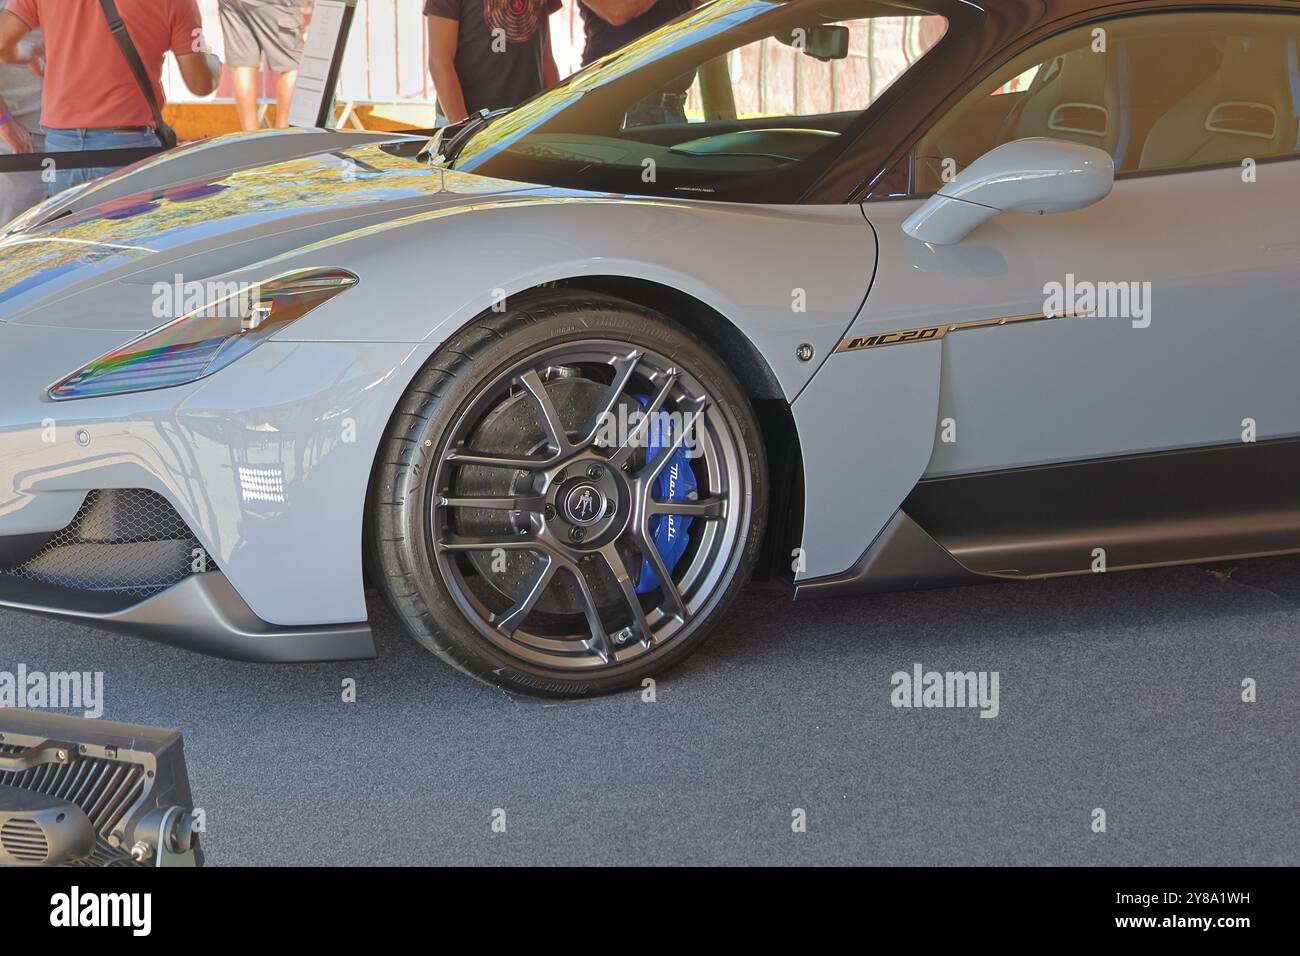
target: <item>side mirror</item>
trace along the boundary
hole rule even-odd
[[[931,197],[902,223],[904,233],[924,242],[941,245],[957,243],[984,221],[1002,212],[1011,211],[1042,214],[1068,211],[1086,207],[1108,196],[1114,182],[1114,169],[1112,157],[1098,148],[1062,140],[1036,137],[1009,142],[985,153]]]

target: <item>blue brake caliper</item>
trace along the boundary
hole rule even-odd
[[[682,515],[654,515],[649,520],[649,529],[652,541],[659,553],[667,570],[673,573],[689,542],[688,533],[694,518]],[[692,469],[684,447],[678,447],[669,458],[664,470],[656,480],[652,492],[654,499],[664,502],[679,502],[689,500],[691,495],[697,491],[697,479]],[[650,434],[647,444],[647,461],[655,460],[663,446],[661,439],[670,437],[671,417],[667,412],[660,412],[659,428],[649,428]],[[647,593],[659,587],[659,581],[649,562],[643,557],[639,578],[635,589],[637,593]],[[636,400],[644,407],[649,404],[648,396],[635,395]]]

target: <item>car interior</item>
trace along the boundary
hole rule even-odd
[[[913,67],[944,33],[943,17],[898,17],[896,7],[865,17],[862,3],[839,0],[818,11],[817,18],[774,11],[755,18],[748,31],[637,64],[637,70],[594,84],[523,137],[515,139],[484,172],[506,178],[562,183],[580,171],[583,187],[627,192],[629,182],[648,183],[641,172],[652,166],[660,187],[637,186],[639,192],[687,191],[743,200],[798,194],[797,183],[815,178],[818,164],[836,154],[835,144],[897,75],[862,90],[846,80],[864,60],[866,32],[893,20],[925,40],[915,44],[898,73]],[[1027,49],[973,89],[920,139],[905,162],[879,182],[872,199],[930,195],[947,179],[996,146],[1025,137],[1049,137],[1095,146],[1112,156],[1119,175],[1268,158],[1300,152],[1300,60],[1297,37],[1275,15],[1204,12],[1148,15],[1075,28]],[[811,89],[833,87],[823,101],[753,102],[752,89],[760,51],[767,68]]]
[[[736,105],[733,50],[711,58],[694,71],[674,77],[654,92],[608,115],[606,130],[586,130],[581,134],[560,131],[533,136],[512,149],[538,158],[587,159],[604,164],[630,163],[636,167],[648,156],[665,169],[702,169],[740,173],[770,170],[803,160],[835,141],[861,113],[860,109],[810,115],[748,115]],[[797,53],[823,63],[849,56],[849,27],[819,23],[793,28],[785,26],[760,42],[790,48],[789,36],[797,31],[808,39]]]
[[[778,177],[835,153],[834,146],[880,92],[914,64],[945,33],[945,18],[854,0],[830,0],[813,14],[777,7],[759,12],[747,28],[636,63],[636,69],[620,76],[616,60],[608,64],[609,75],[588,77],[588,88],[497,155],[488,172],[528,180],[561,182],[577,165],[585,187],[625,191],[630,179],[640,183],[642,170],[651,160],[657,176],[681,188],[721,195],[743,182],[760,182],[767,195]],[[884,65],[871,52],[870,35],[883,29],[895,37],[892,61]]]
[[[942,187],[944,159],[953,159],[956,173],[993,147],[1028,136],[1052,137],[1095,146],[1112,155],[1118,173],[1179,168],[1296,153],[1300,121],[1300,80],[1296,39],[1277,35],[1213,35],[1202,22],[1198,30],[1112,32],[1106,52],[1094,52],[1087,29],[1069,34],[1074,46],[1044,60],[1019,58],[969,95],[926,134],[913,151],[912,195],[928,195]],[[1024,89],[1012,89],[1014,79],[1032,75]]]

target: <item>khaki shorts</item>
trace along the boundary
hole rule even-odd
[[[219,10],[224,42],[225,63],[233,67],[260,68],[261,56],[265,55],[268,68],[277,74],[298,70],[304,44],[304,14],[300,0],[220,0]]]

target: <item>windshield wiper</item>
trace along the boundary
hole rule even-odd
[[[448,165],[452,164],[472,135],[500,116],[511,111],[504,108],[491,111],[483,109],[461,121],[441,128],[429,141],[417,157],[420,162],[431,163],[440,159]]]

